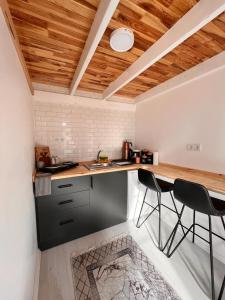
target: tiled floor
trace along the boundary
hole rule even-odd
[[[157,238],[157,218],[153,217],[147,224],[143,225],[141,229],[137,229],[134,224],[134,221],[130,221],[96,233],[51,249],[43,252],[42,251],[39,294],[39,300],[71,300],[75,299],[72,280],[72,276],[70,263],[71,253],[79,254],[93,247],[97,247],[100,245],[108,242],[119,235],[129,233],[136,241],[158,270],[183,300],[205,300],[210,299],[210,284],[209,257],[207,253],[194,244],[186,240],[175,254],[169,259],[156,248],[153,241]],[[225,272],[225,266],[215,259],[216,279],[216,284],[217,294]],[[163,225],[163,233],[168,235],[171,229],[167,225]],[[225,294],[222,299],[225,299]]]

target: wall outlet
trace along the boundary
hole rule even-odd
[[[201,151],[201,144],[193,144],[193,151]]]
[[[201,148],[201,144],[196,144],[198,143],[194,144],[187,144],[186,146],[186,150],[189,151],[201,151],[202,147]]]
[[[192,151],[192,144],[187,144],[186,147],[187,152],[188,151]]]

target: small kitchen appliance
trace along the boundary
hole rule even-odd
[[[40,168],[38,168],[38,171],[41,172],[45,173],[49,173],[53,174],[68,170],[72,168],[76,167],[80,164],[78,163],[74,163],[76,162],[67,161],[69,162],[64,162],[57,164],[54,165],[44,166]]]
[[[131,156],[131,150],[132,142],[126,141],[123,142],[122,153],[122,159],[126,160],[130,160]]]
[[[153,164],[153,153],[146,149],[143,149],[141,152],[141,163],[144,164]]]

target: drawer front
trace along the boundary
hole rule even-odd
[[[37,200],[38,212],[40,216],[45,215],[47,218],[51,216],[52,217],[57,216],[63,214],[70,209],[87,206],[91,205],[90,204],[90,192],[91,191],[87,190],[85,191],[68,194],[65,194],[53,196],[49,196],[39,197]]]
[[[72,209],[63,214],[54,217],[48,218],[46,216],[42,216],[39,220],[40,220],[39,226],[40,240],[40,244],[50,244],[54,245],[59,244],[63,242],[68,241],[86,234],[90,231],[89,220],[91,220],[90,207],[81,207]]]
[[[53,180],[51,184],[52,194],[53,195],[59,195],[81,191],[90,189],[90,180],[91,182],[90,176],[83,176],[81,177],[71,178],[65,179]]]

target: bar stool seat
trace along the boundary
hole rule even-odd
[[[157,178],[157,182],[160,188],[161,188],[161,192],[163,193],[165,192],[169,192],[173,191],[173,185],[174,187],[173,183],[170,183],[168,182]]]
[[[224,216],[225,214],[225,201],[212,197],[211,198],[211,199],[213,206],[215,209],[215,216]]]

